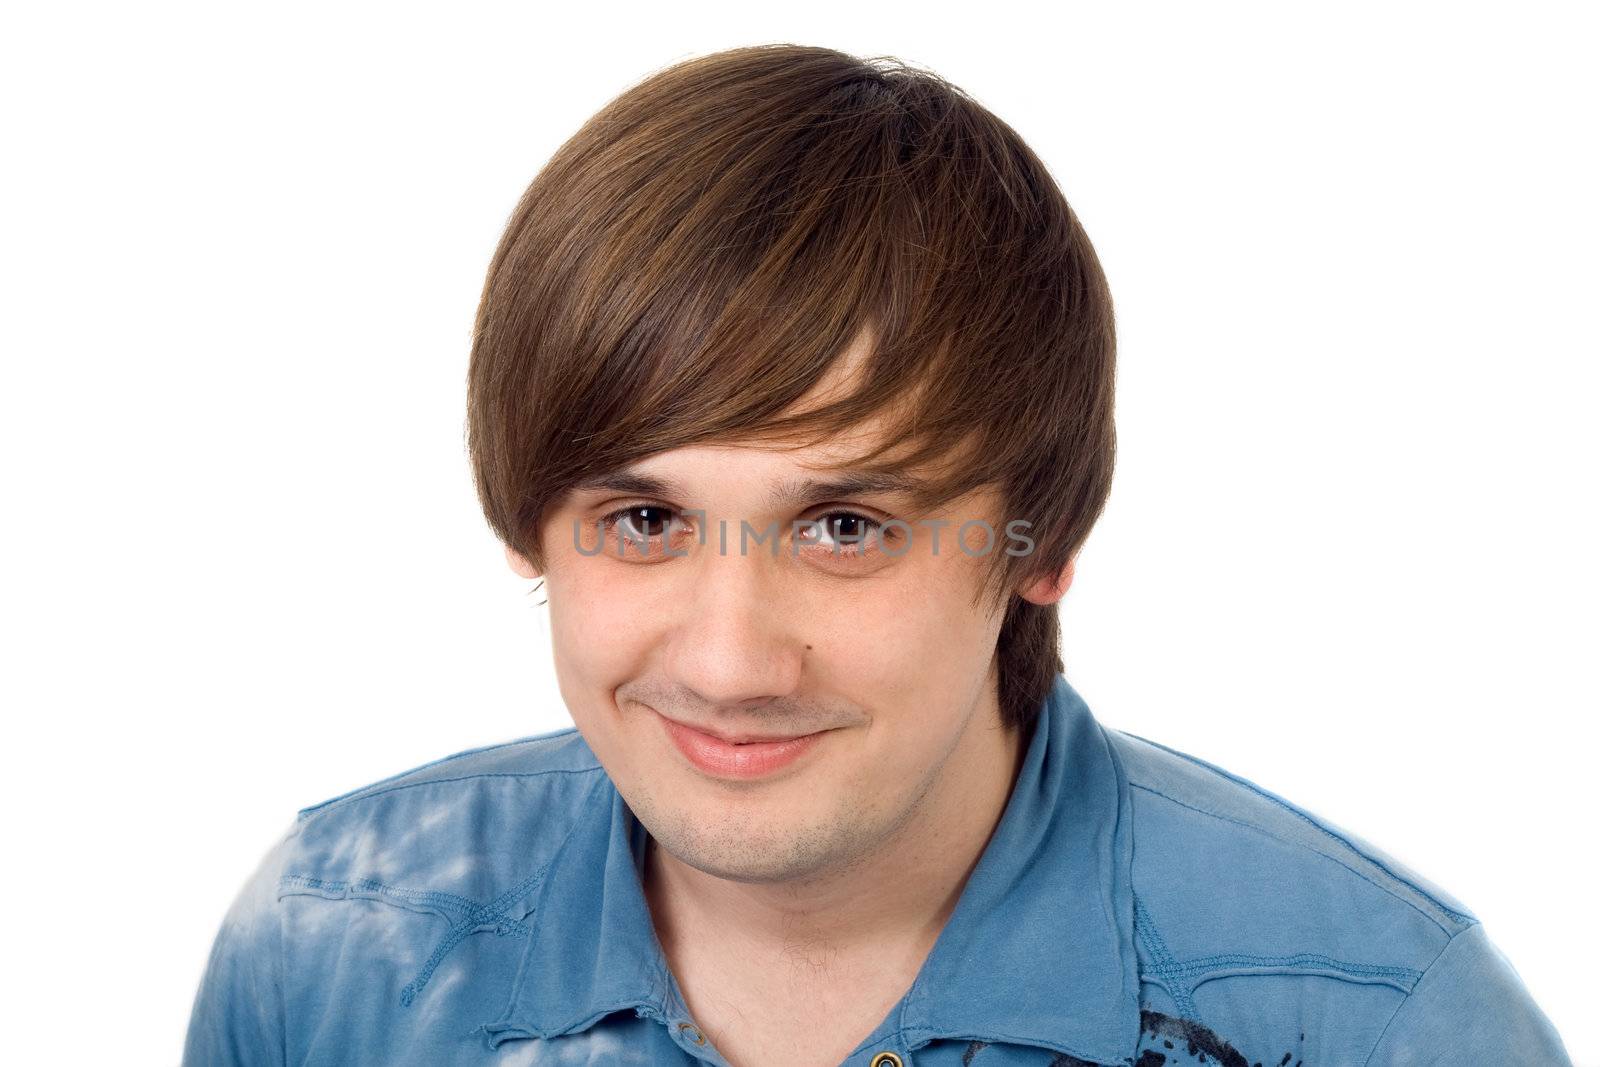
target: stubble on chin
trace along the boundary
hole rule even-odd
[[[641,799],[646,811],[634,811],[659,846],[680,862],[710,876],[737,882],[802,884],[811,879],[836,875],[865,861],[873,850],[863,842],[863,827],[847,817],[832,817],[819,824],[752,825],[749,819],[696,815],[680,809],[663,810],[654,806],[652,797]]]

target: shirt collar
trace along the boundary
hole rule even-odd
[[[1058,673],[1032,732],[1023,764],[1004,813],[915,983],[899,1008],[902,1038],[911,1049],[936,1038],[1035,1044],[1097,1063],[1122,1063],[1138,1041],[1139,1013],[1130,870],[1132,845],[1128,791],[1107,739],[1076,691]],[[517,1036],[545,1038],[587,1029],[609,1012],[628,1009],[672,1023],[690,1020],[654,933],[638,872],[645,832],[605,774],[599,774],[541,885],[529,944],[506,1015],[485,1027],[492,1044]]]

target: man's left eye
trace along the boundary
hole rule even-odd
[[[884,530],[884,524],[865,515],[847,511],[835,511],[824,515],[816,525],[802,530],[802,537],[809,538],[815,536],[818,527],[828,536],[830,545],[836,552],[843,549],[844,554],[858,554],[863,546],[877,539]]]

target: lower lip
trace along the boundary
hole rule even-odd
[[[668,733],[679,750],[695,767],[713,776],[738,779],[754,779],[764,777],[793,763],[810,750],[827,730],[784,741],[731,744],[661,716]]]

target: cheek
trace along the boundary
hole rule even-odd
[[[637,676],[650,646],[658,639],[638,613],[639,599],[594,561],[578,561],[548,575],[548,616],[554,672],[562,699],[579,726],[587,733],[617,714],[611,702],[614,689]]]
[[[983,675],[992,656],[1000,621],[972,605],[973,587],[959,580],[960,575],[935,567],[920,571],[906,581],[847,602],[837,601],[811,609],[807,636],[815,666],[843,690],[869,706],[909,708],[930,699],[948,700],[952,693],[970,690],[974,676]]]
[[[641,590],[637,582],[630,582],[624,566],[602,560],[579,560],[566,562],[548,576],[548,607],[552,639],[557,651],[584,660],[592,660],[612,649],[623,650],[639,635],[647,635],[652,621],[649,594]]]

